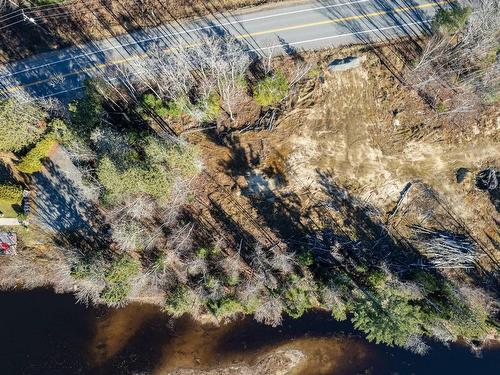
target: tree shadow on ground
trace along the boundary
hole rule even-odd
[[[412,264],[420,263],[425,264],[426,262],[416,249],[394,237],[382,221],[376,208],[351,196],[346,190],[337,184],[331,172],[317,171],[319,182],[326,196],[326,200],[321,204],[316,205],[313,209],[318,217],[322,217],[325,228],[316,239],[316,243],[322,243],[324,248],[329,250],[336,246],[338,252],[354,266],[353,270],[359,265],[365,268],[378,268],[384,265],[396,274],[401,274],[410,269]]]
[[[424,254],[416,248],[420,246],[414,242],[419,238],[408,238],[400,233],[396,227],[389,227],[384,224],[375,208],[350,196],[347,191],[335,183],[332,173],[318,171],[319,180],[328,196],[328,200],[320,208],[322,217],[331,218],[331,222],[327,227],[332,229],[322,230],[314,239],[316,254],[319,259],[328,259],[329,264],[336,263],[329,257],[333,248],[337,249],[343,259],[349,259],[351,264],[344,263],[350,270],[351,276],[356,279],[356,270],[359,265],[364,269],[375,269],[385,267],[403,281],[411,280],[415,272],[420,270],[432,276],[434,280],[444,287],[447,277],[441,270],[435,268]],[[466,271],[468,282],[480,289],[497,295],[499,282],[497,270],[487,271],[476,262],[475,267]],[[325,208],[341,215],[342,219],[342,225],[337,224],[332,216],[325,212]],[[457,222],[461,227],[460,233],[471,236],[463,224]],[[453,226],[449,225],[440,229],[445,230],[457,231]],[[456,274],[454,280],[464,279],[463,275]]]
[[[233,157],[229,160],[221,162],[221,166],[234,176],[244,175],[248,183],[252,182],[252,187],[239,187],[245,196],[263,221],[264,225],[277,235],[293,252],[299,252],[314,243],[318,252],[325,251],[329,254],[333,245],[340,243],[345,256],[369,267],[378,267],[383,262],[388,262],[396,268],[406,267],[407,262],[415,263],[421,258],[417,252],[393,238],[381,221],[375,208],[357,201],[348,194],[346,190],[337,185],[330,173],[318,171],[318,180],[327,198],[326,201],[318,201],[310,198],[304,199],[297,192],[289,190],[282,194],[269,186],[269,181],[255,170],[260,164],[252,162],[254,151],[240,144],[238,139],[228,146]],[[316,254],[328,262],[333,262],[330,255]],[[335,215],[331,215],[331,211],[335,211]],[[255,175],[261,178],[251,178]],[[343,222],[337,222],[339,217]]]
[[[0,184],[3,184],[10,183],[14,180],[12,172],[10,168],[2,162],[0,160]]]
[[[290,192],[284,196],[275,193],[269,185],[269,181],[263,176],[257,170],[261,162],[261,157],[252,145],[243,146],[237,137],[233,137],[232,142],[228,142],[227,145],[231,153],[231,158],[220,163],[221,167],[234,178],[238,176],[245,176],[250,185],[246,187],[239,187],[243,195],[247,196],[249,201],[257,212],[259,217],[263,220],[264,227],[268,228],[287,244],[292,251],[298,248],[305,242],[309,228],[301,223],[302,211],[301,201],[297,194]]]
[[[104,217],[95,204],[85,199],[74,185],[74,184],[55,163],[50,160],[45,160],[46,172],[32,175],[32,184],[37,187],[33,197],[34,210],[33,215],[33,224],[39,227],[42,231],[52,233],[58,245],[72,245],[81,248],[100,249],[109,247],[111,242],[109,228]]]

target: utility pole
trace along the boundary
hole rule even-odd
[[[21,11],[23,18],[24,21],[27,21],[31,23],[36,25],[36,22],[34,18],[33,17],[29,17],[24,13],[24,9],[21,9]]]

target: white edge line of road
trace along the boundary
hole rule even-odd
[[[333,39],[362,34],[374,33],[387,30],[394,29],[403,29],[404,26],[411,26],[416,25],[427,24],[431,22],[429,19],[425,21],[419,21],[376,29],[373,29],[350,33],[341,34],[330,36],[317,38],[301,41],[287,43],[277,44],[272,46],[268,46],[260,48],[250,49],[246,51],[249,52],[262,51],[285,46],[306,44],[315,42],[320,41]],[[25,103],[31,102],[35,101],[39,99],[43,99],[61,94],[78,90],[83,88],[85,86],[79,86],[71,89],[61,91],[37,98],[24,102]]]
[[[147,38],[141,40],[100,49],[96,51],[88,52],[56,61],[40,65],[9,73],[0,77],[1,80],[15,75],[61,63],[84,57],[88,57],[100,53],[127,47],[134,45],[138,45],[145,42],[149,42],[170,37],[209,29],[213,29],[217,27],[228,26],[236,24],[249,22],[295,14],[302,13],[331,8],[346,6],[373,1],[374,0],[357,0],[348,2],[298,10],[273,14],[269,15],[245,19],[235,19],[235,21],[230,21],[214,25],[205,26],[156,36],[155,37]],[[103,42],[117,40],[120,36],[117,37],[103,40]],[[158,26],[154,28],[160,29],[163,25]]]

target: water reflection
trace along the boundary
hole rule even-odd
[[[347,324],[337,323],[324,313],[311,313],[298,320],[285,319],[282,327],[273,328],[259,324],[248,318],[219,327],[199,325],[187,317],[173,321],[155,307],[147,305],[132,305],[123,309],[88,308],[76,304],[71,296],[54,294],[48,291],[39,290],[28,292],[0,292],[0,374],[14,375],[100,374],[146,374],[163,375],[176,368],[205,368],[222,367],[243,362],[252,365],[261,356],[274,350],[299,349],[307,356],[292,374],[414,374],[494,374],[500,357],[498,348],[485,351],[482,359],[475,358],[465,347],[453,346],[450,350],[439,344],[433,345],[432,352],[425,357],[419,357],[405,351],[367,343]]]

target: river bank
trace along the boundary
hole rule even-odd
[[[1,292],[0,328],[3,340],[0,345],[0,374],[107,374],[133,374],[204,373],[208,369],[251,368],[272,353],[303,353],[304,357],[291,374],[342,374],[365,373],[377,374],[400,373],[428,374],[443,373],[466,374],[474,372],[480,374],[494,373],[500,353],[498,348],[485,349],[480,359],[464,347],[452,344],[449,349],[435,342],[429,354],[423,357],[402,350],[369,343],[353,330],[351,324],[335,322],[327,313],[311,312],[298,319],[286,318],[281,327],[274,328],[260,324],[248,317],[222,326],[201,325],[186,317],[172,319],[154,306],[133,304],[121,309],[87,307],[76,303],[71,295],[59,295],[47,290],[38,289],[30,292]],[[254,371],[254,373],[275,374],[268,366],[267,372]]]

